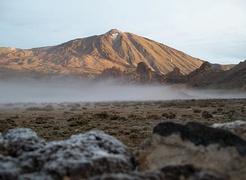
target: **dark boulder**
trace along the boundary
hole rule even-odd
[[[143,171],[160,169],[165,166],[184,164],[190,164],[199,169],[206,171],[212,170],[213,172],[217,172],[233,179],[244,179],[246,176],[246,141],[234,134],[228,131],[222,129],[210,127],[196,122],[190,122],[185,125],[178,124],[171,122],[164,122],[155,126],[152,137],[148,139],[142,144],[135,154],[135,158],[139,165],[139,170]]]
[[[171,122],[167,122],[163,123],[159,123],[156,127],[155,125],[153,132],[162,136],[169,136],[174,133],[179,133],[183,141],[184,140],[188,140],[192,142],[196,145],[200,145],[207,146],[211,144],[217,144],[221,147],[234,146],[242,156],[246,156],[246,141],[242,139],[236,135],[228,131],[222,129],[218,129],[211,127],[195,122],[190,122],[185,125],[176,124]]]

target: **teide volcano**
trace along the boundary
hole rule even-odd
[[[196,69],[202,64],[201,60],[192,57],[182,52],[157,42],[129,33],[120,32],[119,30],[114,29],[104,34],[80,39],[76,39],[56,46],[37,48],[26,50],[10,48],[0,48],[0,65],[2,73],[6,71],[11,72],[17,71],[20,72],[30,72],[52,74],[76,74],[89,73],[96,74],[101,73],[104,69],[113,67],[114,66],[123,70],[131,71],[131,70],[136,68],[139,62],[144,62],[154,71],[158,73],[165,74],[171,71],[176,67],[179,68],[182,74],[187,74]]]

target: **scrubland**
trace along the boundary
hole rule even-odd
[[[121,101],[99,102],[79,102],[73,103],[69,102],[57,103],[10,103],[0,104],[0,132],[4,133],[9,129],[17,127],[23,127],[30,128],[37,132],[39,136],[48,141],[59,140],[65,139],[74,134],[84,133],[91,130],[101,130],[108,134],[113,136],[120,140],[132,150],[135,150],[146,138],[150,137],[154,126],[160,122],[170,121],[184,124],[190,121],[195,121],[210,125],[214,123],[228,122],[238,120],[246,121],[246,99],[208,99],[200,100],[193,99],[189,100],[152,101]]]

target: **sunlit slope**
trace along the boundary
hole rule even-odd
[[[177,50],[146,38],[135,35],[131,33],[124,33],[114,29],[106,33],[98,36],[92,36],[87,38],[77,39],[55,46],[30,49],[26,50],[10,48],[0,48],[0,67],[19,70],[24,70],[46,73],[64,74],[73,73],[99,73],[106,68],[109,68],[114,66],[129,71],[136,68],[137,64],[140,62],[145,62],[153,70],[159,73],[165,74],[173,70],[174,67],[178,67],[183,74],[187,74],[196,69],[202,64],[202,61]]]

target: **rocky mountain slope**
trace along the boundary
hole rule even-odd
[[[237,89],[246,90],[246,61],[244,61],[235,66],[229,70],[224,71],[223,67],[209,63],[210,62],[205,62],[197,69],[186,75],[183,75],[178,67],[176,67],[170,72],[166,74],[160,74],[153,71],[151,69],[146,63],[140,62],[135,70],[131,72],[124,72],[115,67],[106,69],[96,78],[103,79],[116,78],[120,80],[125,83],[159,83],[164,84],[162,83],[175,84],[184,84],[190,87],[205,88],[210,88],[233,89]]]
[[[207,87],[205,88],[210,88],[231,89],[242,89],[246,90],[246,59],[244,62],[240,62],[240,63],[229,70],[227,71],[223,71],[219,70],[215,67],[214,67],[209,63],[207,62],[203,64],[200,68],[185,76],[187,77],[186,82],[187,83],[191,86],[202,88]]]
[[[182,52],[162,44],[134,34],[121,32],[118,30],[114,29],[102,35],[92,36],[87,38],[77,39],[55,46],[45,47],[23,50],[24,49],[6,48],[0,48],[0,64],[1,70],[1,74],[5,75],[6,71],[14,70],[32,75],[33,73],[58,74],[76,74],[87,73],[96,74],[101,73],[104,69],[113,67],[114,66],[123,70],[131,71],[131,70],[136,68],[139,62],[144,62],[154,71],[158,73],[165,74],[173,70],[174,67],[179,68],[182,74],[187,74],[196,69],[202,64],[201,60],[192,57]]]

